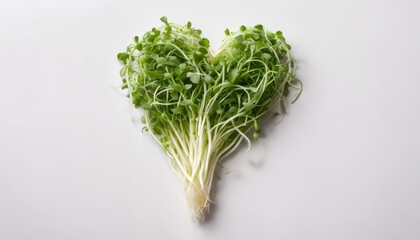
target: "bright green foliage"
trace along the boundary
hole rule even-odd
[[[290,47],[280,32],[275,33],[268,31],[261,25],[250,27],[241,26],[239,31],[235,32],[226,29],[226,38],[217,54],[211,55],[209,40],[201,37],[201,30],[194,28],[190,22],[183,26],[167,22],[167,17],[161,17],[164,27],[154,28],[141,38],[135,37],[134,43],[130,44],[125,52],[118,54],[118,59],[124,64],[121,70],[123,89],[128,89],[128,96],[136,108],[142,108],[144,112],[143,123],[170,158],[173,169],[185,184],[185,192],[194,217],[198,220],[203,219],[205,210],[209,203],[209,195],[216,164],[236,149],[240,142],[244,139],[250,142],[245,134],[252,129],[254,139],[259,137],[261,118],[286,98],[295,76],[294,62],[290,54]]]

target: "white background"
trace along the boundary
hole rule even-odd
[[[17,1],[1,0],[0,9],[0,240],[48,239],[125,239],[323,239],[420,239],[420,173],[420,37],[419,1],[294,1],[290,0],[276,1],[105,1],[84,0],[76,1]],[[278,125],[269,125],[262,139],[254,144],[248,155],[243,149],[224,164],[234,172],[223,174],[216,184],[215,206],[208,221],[200,226],[194,224],[189,217],[180,183],[170,169],[166,158],[149,134],[141,134],[139,125],[132,122],[127,99],[111,87],[120,84],[116,54],[125,49],[133,37],[161,24],[159,18],[164,15],[172,22],[185,23],[189,20],[209,38],[214,49],[219,46],[227,27],[233,30],[240,26],[261,23],[273,31],[282,29],[298,65],[297,75],[304,82],[304,91],[296,104],[290,106],[288,115]]]

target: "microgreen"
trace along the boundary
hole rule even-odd
[[[281,102],[284,106],[290,87],[295,87],[301,90],[301,86],[292,85],[295,78],[294,62],[290,54],[290,47],[280,31],[274,33],[267,30],[261,25],[250,27],[241,26],[235,33],[225,29],[226,38],[215,56],[211,53],[209,40],[201,36],[201,30],[193,27],[190,21],[185,26],[167,22],[167,17],[161,17],[164,26],[147,31],[142,38],[136,36],[133,43],[128,46],[126,51],[118,54],[118,59],[124,64],[120,72],[123,84],[122,88],[128,91],[127,95],[136,108],[141,108],[145,111],[142,119],[144,130],[149,131],[169,157],[174,171],[183,182],[185,192],[193,217],[197,220],[202,220],[210,200],[210,190],[216,166],[222,160],[236,149],[242,140],[250,141],[246,133],[253,129],[253,139],[259,138],[261,118]]]

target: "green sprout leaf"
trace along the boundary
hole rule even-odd
[[[187,77],[189,77],[191,82],[195,84],[199,84],[198,83],[200,79],[200,74],[196,73],[188,72],[187,75]]]
[[[127,59],[129,56],[129,54],[125,53],[120,53],[117,55],[118,61],[119,59],[122,63],[126,64],[127,60]]]
[[[160,19],[163,23],[168,24],[168,20],[166,16],[161,17]]]

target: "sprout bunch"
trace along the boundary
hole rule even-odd
[[[250,144],[246,133],[253,129],[253,138],[257,139],[259,135],[261,118],[280,102],[284,104],[290,86],[294,86],[295,72],[294,63],[290,53],[290,48],[280,31],[274,33],[267,30],[261,25],[248,28],[243,26],[236,32],[225,31],[226,37],[217,54],[213,55],[210,50],[209,40],[201,36],[201,30],[192,27],[189,21],[185,26],[167,22],[167,17],[161,17],[164,27],[154,28],[141,38],[136,36],[125,52],[118,54],[118,59],[124,64],[120,72],[123,83],[122,89],[128,89],[128,96],[135,107],[144,109],[142,120],[145,130],[149,131],[169,157],[174,171],[183,182],[186,198],[193,217],[198,221],[203,220],[210,201],[210,191],[216,166],[223,159],[235,150],[244,138]]]

